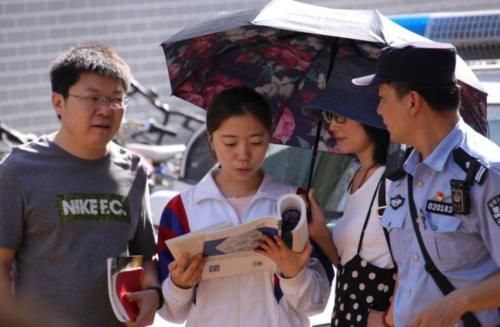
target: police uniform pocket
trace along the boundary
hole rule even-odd
[[[460,243],[462,242],[460,238],[460,233],[457,233],[462,221],[457,217],[426,212],[426,220],[424,229],[420,228],[425,245],[429,254],[436,265],[440,270],[445,271],[455,267],[461,266],[468,259],[462,254]]]
[[[381,225],[389,231],[391,246],[392,253],[396,262],[403,262],[408,259],[409,251],[404,250],[410,246],[412,236],[403,230],[406,218],[408,215],[405,210],[394,210],[387,208],[381,220]]]
[[[427,213],[426,218],[427,216],[427,223],[432,231],[438,233],[447,233],[456,232],[460,226],[461,222],[460,218],[455,217],[453,216],[443,215],[432,213]]]
[[[407,214],[406,211],[402,210],[393,210],[389,208],[387,208],[381,220],[381,225],[389,231],[393,229],[401,229],[403,228],[405,219]]]

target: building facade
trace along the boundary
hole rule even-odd
[[[267,0],[149,0],[145,1],[125,0],[0,0],[0,121],[22,131],[38,134],[50,132],[59,126],[50,102],[50,86],[48,72],[51,61],[62,51],[78,42],[99,41],[115,48],[131,65],[135,78],[148,87],[156,87],[161,99],[172,106],[194,110],[190,106],[169,96],[169,86],[165,62],[160,43],[181,28],[224,11],[237,11],[265,4]],[[307,2],[336,8],[359,9],[377,9],[384,14],[417,13],[436,11],[462,11],[500,8],[499,0],[423,0],[416,2],[400,0],[317,0]],[[143,100],[133,98],[127,112],[127,118],[140,119],[159,116],[157,112]]]

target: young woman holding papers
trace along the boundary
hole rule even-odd
[[[175,322],[187,322],[187,326],[297,326],[309,326],[308,316],[321,312],[326,305],[330,290],[330,281],[320,261],[310,257],[313,247],[309,242],[301,253],[291,251],[278,235],[273,238],[266,236],[257,242],[258,252],[273,260],[278,268],[279,274],[263,270],[233,276],[201,280],[202,272],[206,262],[201,254],[190,257],[187,253],[180,259],[175,261],[165,244],[167,239],[191,232],[210,229],[210,225],[219,225],[226,222],[226,226],[235,226],[265,216],[276,215],[277,200],[285,193],[297,193],[297,188],[277,182],[263,172],[261,168],[271,137],[272,120],[270,107],[259,94],[249,88],[239,87],[223,91],[214,100],[207,112],[207,129],[210,146],[219,163],[219,167],[210,173],[194,187],[172,199],[167,205],[161,217],[158,245],[165,303],[160,313],[166,319]]]

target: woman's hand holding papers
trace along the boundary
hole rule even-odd
[[[171,281],[178,287],[184,289],[188,289],[193,287],[201,280],[203,269],[207,260],[200,254],[191,257],[187,252],[181,256],[179,260],[172,261],[168,266]]]
[[[279,236],[275,236],[272,238],[265,234],[262,239],[256,242],[257,247],[255,251],[269,258],[275,262],[278,268],[278,269],[285,278],[292,278],[298,275],[302,270],[308,261],[313,249],[312,245],[308,242],[305,246],[303,252],[296,252],[287,247],[287,246]]]

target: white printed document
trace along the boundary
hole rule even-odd
[[[301,252],[308,241],[308,231],[305,202],[301,197],[292,193],[281,196],[277,203],[277,210],[278,216],[268,216],[256,219],[250,222],[236,226],[213,231],[197,231],[167,240],[165,243],[175,259],[179,258],[184,252],[188,252],[191,256],[201,253],[208,258],[203,272],[202,279],[208,279],[228,276],[262,270],[266,270],[276,272],[276,266],[273,261],[254,251],[256,247],[256,241],[262,238],[263,234],[271,236],[280,235],[284,241],[293,251]]]

